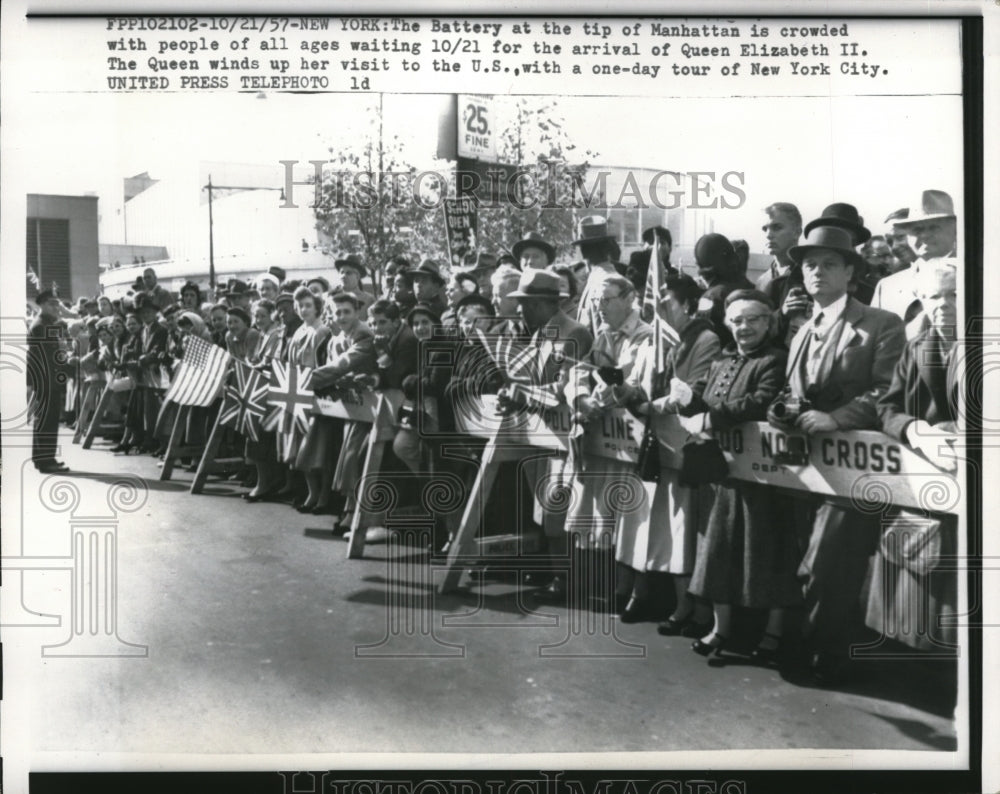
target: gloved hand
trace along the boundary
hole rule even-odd
[[[956,439],[955,435],[950,435],[935,428],[925,421],[917,419],[908,426],[906,433],[908,443],[938,468],[951,473],[957,469],[957,461],[952,445]]]

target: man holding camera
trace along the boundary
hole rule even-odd
[[[889,312],[868,307],[848,295],[848,286],[855,268],[864,264],[852,245],[851,232],[834,226],[813,227],[803,244],[790,249],[790,256],[801,268],[804,288],[815,303],[812,318],[801,327],[791,342],[787,367],[788,385],[769,410],[769,420],[782,429],[812,434],[878,427],[877,402],[890,386],[894,368],[904,348],[904,327],[900,318]],[[796,501],[796,521],[807,547],[798,574],[804,585],[806,613],[806,636],[812,653],[810,663],[814,679],[823,684],[840,684],[846,676],[851,623],[866,572],[868,557],[873,553],[878,535],[878,519],[822,498],[805,497]]]

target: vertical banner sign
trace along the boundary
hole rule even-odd
[[[477,247],[477,212],[475,200],[471,197],[446,198],[443,205],[445,217],[447,242],[451,267],[461,267],[467,258],[475,254]]]
[[[496,140],[494,125],[494,114],[493,97],[485,95],[459,95],[458,96],[458,157],[481,160],[491,163],[497,163]]]

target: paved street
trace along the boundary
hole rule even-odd
[[[148,646],[147,658],[42,658],[39,648],[64,642],[69,634],[68,570],[24,572],[28,608],[61,616],[62,626],[7,629],[4,651],[30,678],[33,746],[47,750],[191,753],[387,752],[557,752],[820,748],[954,749],[956,740],[952,718],[954,682],[947,661],[865,662],[865,679],[844,691],[833,692],[783,680],[777,671],[752,667],[735,654],[712,666],[689,650],[690,640],[658,637],[654,624],[607,624],[571,639],[567,609],[518,602],[514,582],[496,581],[449,596],[437,596],[432,579],[441,575],[415,547],[368,546],[364,560],[347,560],[345,541],[331,536],[327,517],[302,516],[283,504],[245,504],[236,485],[211,481],[203,496],[188,495],[191,474],[183,471],[161,484],[155,459],[148,456],[112,456],[99,441],[90,452],[63,444],[71,474],[44,478],[27,466],[19,498],[10,471],[5,495],[21,499],[25,518],[22,555],[69,555],[70,513],[55,513],[41,493],[64,481],[78,485],[82,499],[75,516],[107,514],[107,492],[115,478],[128,473],[145,479],[149,494],[138,512],[122,513],[118,525],[117,633],[125,642]],[[604,656],[559,658],[566,651]]]

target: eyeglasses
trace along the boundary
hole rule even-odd
[[[750,316],[743,316],[731,318],[727,318],[727,323],[734,326],[741,326],[745,324],[756,324],[770,320],[770,315],[752,315]]]

